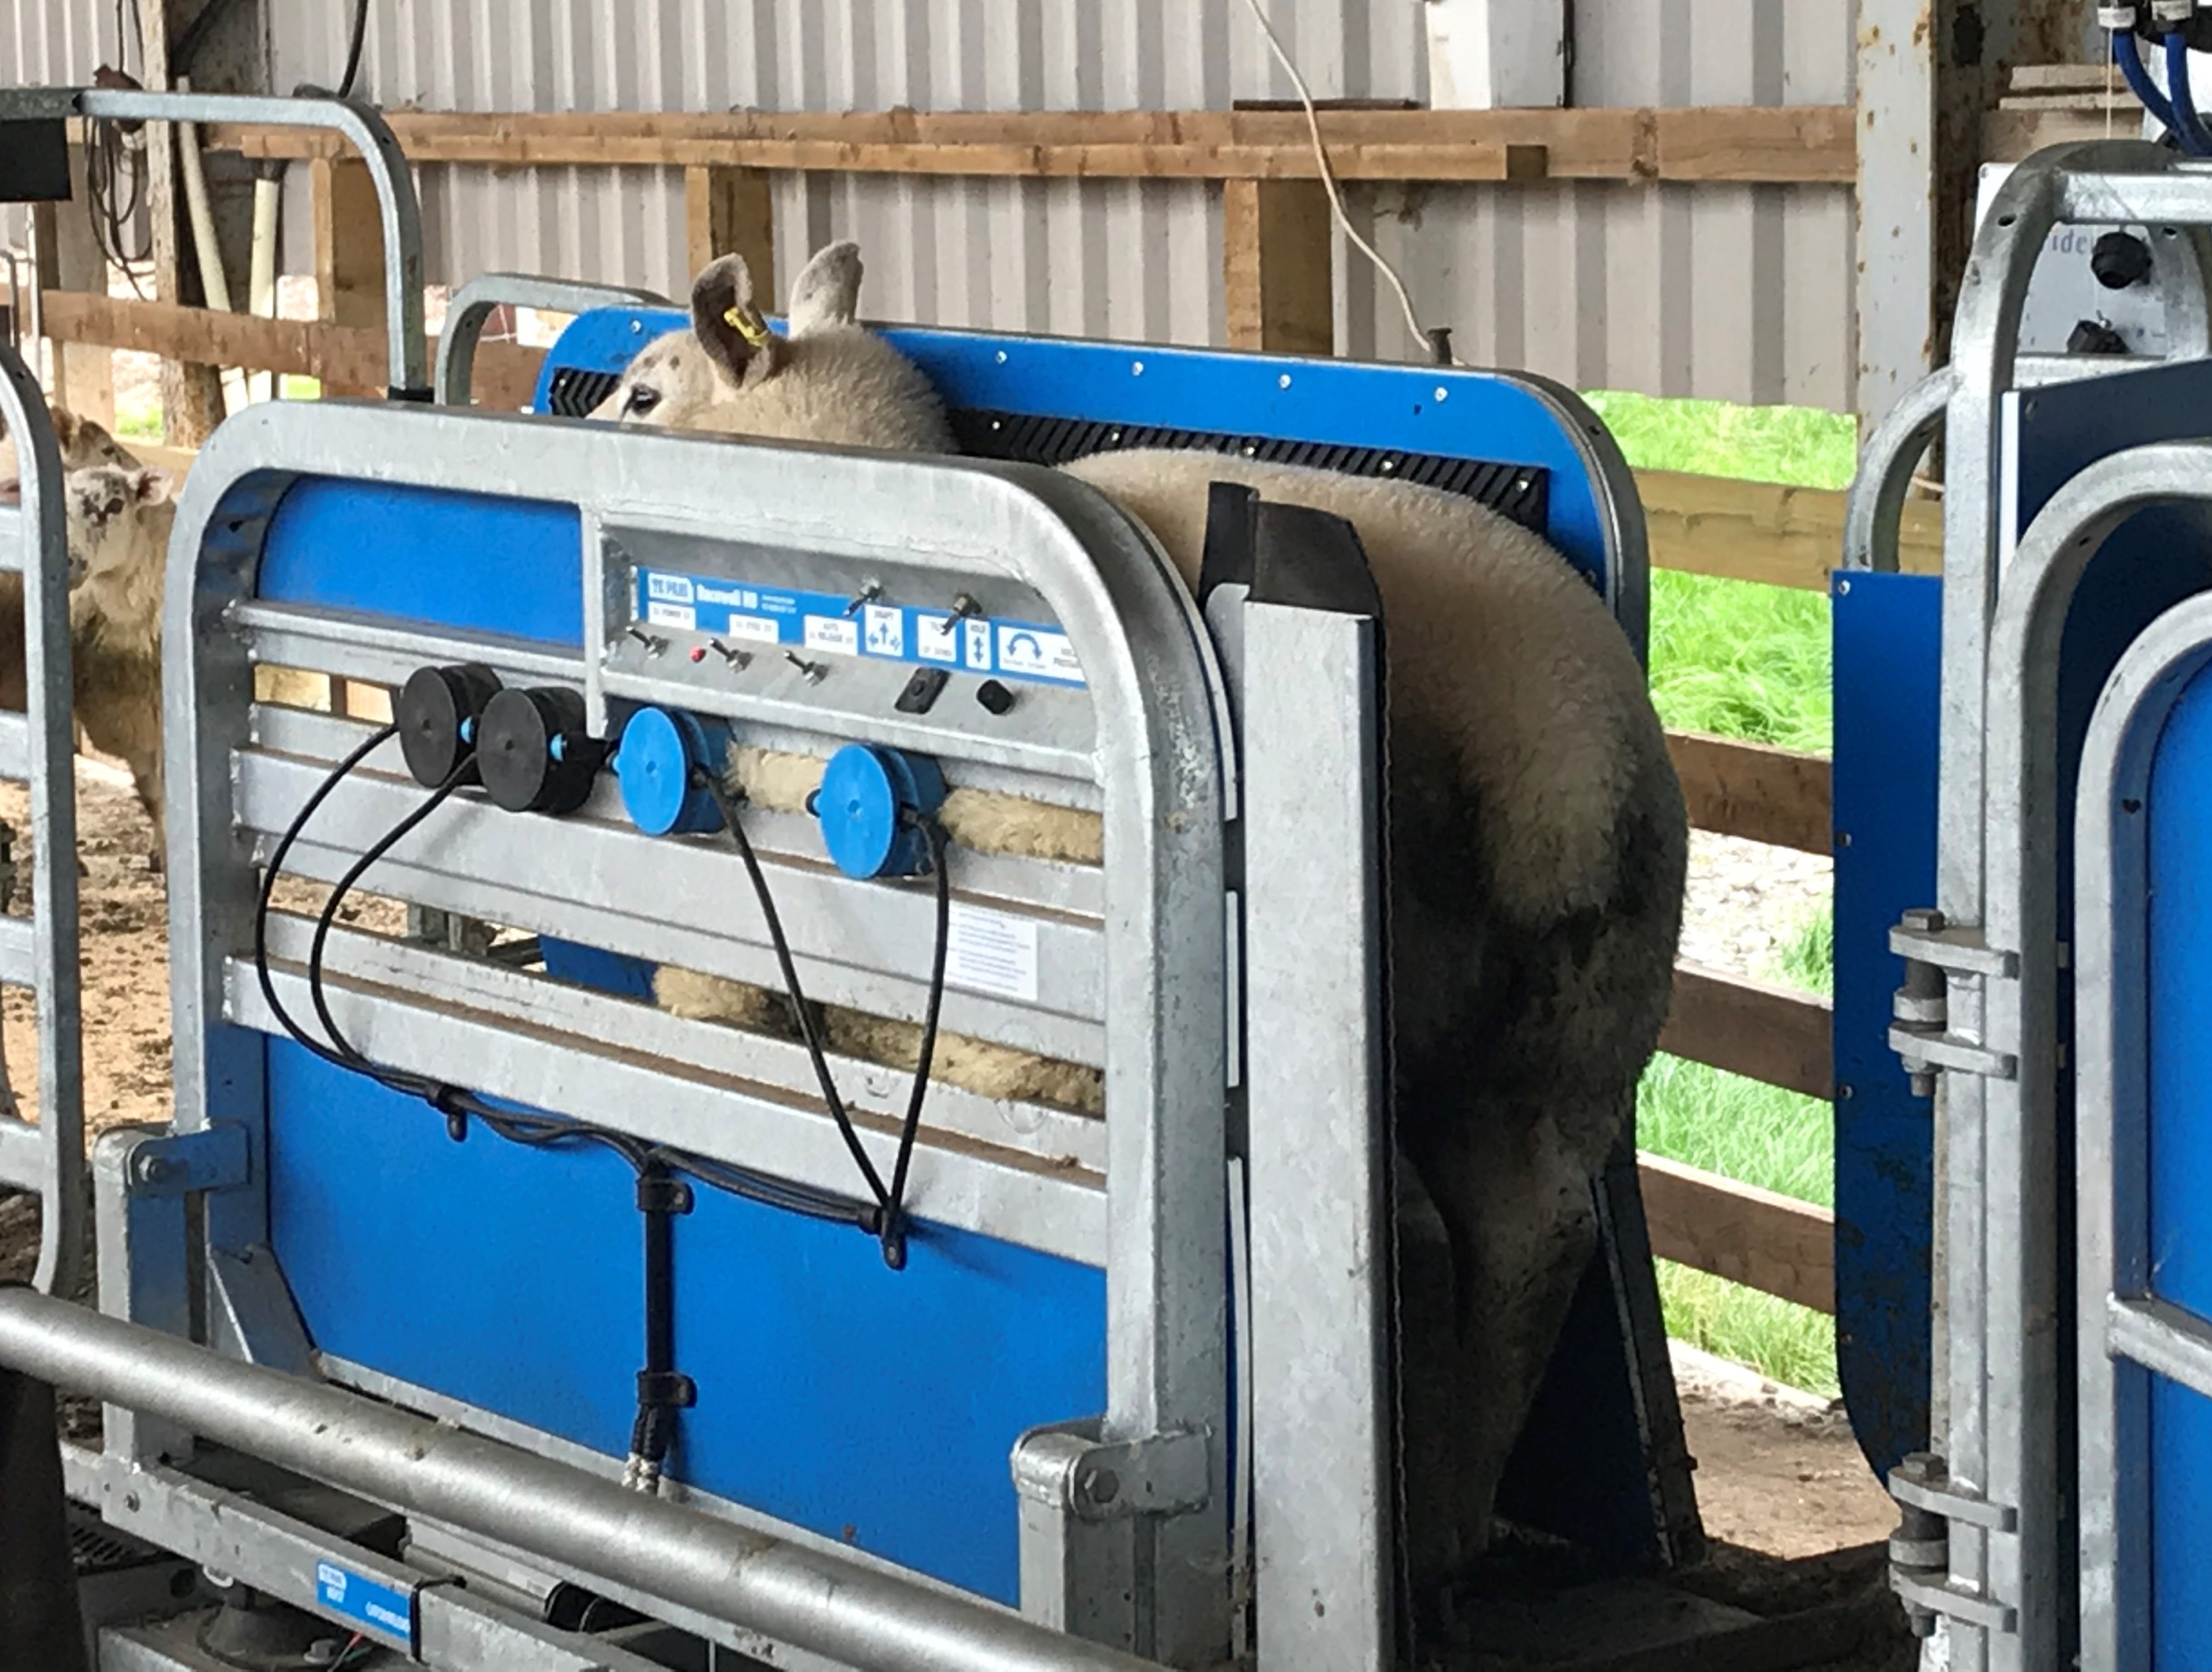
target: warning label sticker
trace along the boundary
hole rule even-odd
[[[994,996],[1035,1003],[1038,989],[1037,926],[1034,921],[954,902],[951,909],[945,976],[948,984]]]

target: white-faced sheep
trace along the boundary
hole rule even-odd
[[[124,761],[155,831],[155,865],[160,866],[164,820],[161,645],[166,562],[175,511],[169,474],[157,468],[101,465],[70,472],[66,479],[65,509],[72,568],[82,572],[70,595],[74,694],[76,722],[90,746]]]
[[[1409,1470],[1416,1584],[1438,1587],[1489,1541],[1495,1493],[1597,1234],[1590,1181],[1616,1141],[1668,1008],[1687,854],[1685,807],[1637,658],[1595,594],[1542,539],[1468,502],[1437,490],[1203,453],[1137,451],[1099,455],[1067,466],[1149,527],[1188,584],[1198,576],[1210,483],[1226,480],[1350,519],[1371,562],[1388,620],[1395,1098],[1401,1144],[1449,1251],[1409,1286],[1444,1295],[1443,1321],[1407,1344],[1409,1444],[1427,1462]],[[816,256],[790,299],[787,338],[764,331],[743,262],[725,257],[697,276],[690,329],[645,349],[594,416],[658,426],[896,449],[952,449],[940,404],[917,368],[856,321],[860,262],[850,244]],[[1097,863],[1101,836],[1093,817],[957,789],[943,814],[955,842]],[[1097,1074],[971,1041],[942,1042],[936,1072],[989,1095],[1042,1097],[1095,1112],[1103,1102]],[[657,991],[668,1008],[743,1024],[774,1024],[781,1003],[736,983],[665,969]],[[796,810],[818,778],[822,763],[741,748],[729,760],[731,786],[757,805]],[[846,1050],[910,1067],[916,1050],[912,1027],[831,1011],[830,1035]]]
[[[0,708],[21,713],[27,707],[22,576],[11,568],[0,574]],[[102,465],[133,470],[139,464],[103,427],[58,406],[49,409],[64,472]],[[13,438],[0,431],[0,503],[20,500],[19,465]],[[76,566],[72,561],[71,581],[76,580]]]

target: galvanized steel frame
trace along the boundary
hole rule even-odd
[[[2197,596],[2171,609],[2137,637],[2100,695],[2084,749],[2075,851],[2077,1317],[2081,1672],[2117,1672],[2148,1664],[2152,1596],[2141,1460],[2148,1427],[2145,1371],[2157,1371],[2212,1397],[2212,1350],[2204,1322],[2154,1298],[2148,1256],[2148,1071],[2149,1058],[2147,952],[2148,785],[2159,739],[2175,702],[2212,660],[2212,598]],[[2212,497],[2212,447],[2197,449],[2195,498]]]
[[[423,259],[419,206],[409,164],[380,113],[368,102],[349,100],[81,88],[11,89],[0,93],[0,118],[20,119],[81,118],[100,120],[319,128],[339,133],[356,148],[368,170],[378,197],[385,259],[388,383],[394,397],[429,400],[423,304]]]
[[[574,314],[605,307],[668,307],[669,301],[654,292],[637,288],[594,284],[514,273],[489,273],[468,283],[451,295],[437,347],[434,386],[437,404],[464,407],[471,404],[474,357],[489,317],[500,307],[509,306]]]
[[[2052,860],[2057,624],[2080,568],[2068,567],[2058,530],[2090,514],[2077,481],[2047,506],[2002,575],[2007,394],[2026,382],[2016,333],[2035,263],[2054,225],[2116,222],[2151,226],[2188,253],[2190,272],[2166,275],[2172,356],[2195,358],[2212,349],[2212,307],[2202,276],[2212,271],[2212,177],[2157,147],[2132,140],[2056,147],[2014,169],[1978,233],[1955,321],[1946,421],[1945,563],[1937,901],[1950,937],[1974,941],[1992,974],[1953,968],[1948,992],[1948,1038],[1992,1064],[2012,1057],[2010,1076],[1946,1069],[1937,1085],[1942,1431],[1938,1443],[1957,1489],[2017,1510],[2017,1532],[1995,1533],[1961,1519],[1951,1523],[1949,1589],[1966,1603],[1948,1628],[1954,1672],[2045,1672],[2059,1664],[2051,1568],[2063,1485],[2056,1480],[2055,1353],[2047,1305],[2055,1302],[2057,1256],[2045,1219],[2057,1183],[2049,1128],[2056,1095],[2057,887]],[[1936,398],[1899,417],[1863,490],[1871,500],[1899,502],[1893,478]],[[1975,1623],[1976,1598],[2018,1609],[2015,1631]],[[1854,531],[1875,523],[1871,505]]]
[[[86,1245],[86,1165],[83,1132],[73,685],[62,461],[42,391],[15,350],[0,346],[0,418],[15,443],[19,468],[19,504],[0,509],[0,568],[21,574],[27,714],[0,715],[0,776],[26,781],[28,793],[33,901],[30,918],[0,917],[0,982],[33,988],[38,1045],[38,1124],[22,1122],[9,1088],[0,1114],[0,1185],[36,1191],[41,1205],[41,1238],[33,1283],[45,1292],[71,1293],[82,1276]]]
[[[202,453],[180,505],[167,581],[165,678],[178,835],[170,881],[179,1128],[204,1128],[216,1109],[258,1109],[259,1034],[226,1022],[228,980],[251,936],[252,857],[235,846],[234,752],[249,743],[253,648],[240,627],[269,514],[289,483],[305,474],[472,491],[507,480],[522,427],[544,481],[583,485],[586,574],[597,578],[602,533],[641,521],[711,539],[724,534],[732,495],[757,508],[747,535],[799,550],[851,550],[857,507],[899,507],[875,555],[999,578],[1036,592],[1075,642],[1098,719],[1082,745],[1044,751],[1056,773],[1082,773],[1104,792],[1107,1038],[1109,1402],[1102,1438],[1117,1444],[1189,1439],[1220,1463],[1226,1435],[1224,1172],[1226,951],[1220,927],[1232,756],[1220,679],[1194,605],[1155,544],[1103,497],[1064,475],[1038,469],[861,453],[815,453],[798,488],[785,449],[550,420],[327,404],[268,404],[227,423]],[[1227,1639],[1226,1511],[1218,1490],[1181,1514],[1120,1520],[1140,1584],[1133,1628],[1153,1653],[1188,1664],[1220,1652]],[[562,682],[713,708],[698,690],[602,664],[597,648],[621,636],[603,621],[582,661],[530,657]],[[244,1249],[266,1240],[263,1194],[249,1188],[208,1197],[210,1245]],[[803,725],[805,684],[795,676],[759,696],[727,693],[720,707],[732,718]],[[1036,751],[977,745],[985,760],[1035,765]],[[962,740],[939,732],[929,745],[957,758]],[[899,732],[838,715],[852,732]],[[501,647],[463,641],[499,662]]]

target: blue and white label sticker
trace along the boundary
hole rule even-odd
[[[1041,624],[974,617],[960,618],[945,611],[872,602],[857,607],[846,597],[642,568],[637,570],[637,619],[655,626],[711,635],[723,639],[912,665],[933,665],[979,675],[1079,688],[1085,683],[1068,635]]]
[[[368,1578],[331,1560],[317,1562],[315,1578],[317,1596],[321,1604],[342,1619],[412,1652],[414,1640],[412,1596]]]

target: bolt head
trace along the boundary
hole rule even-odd
[[[160,1184],[173,1177],[177,1172],[176,1164],[167,1158],[156,1154],[143,1157],[139,1162],[137,1171],[140,1179],[148,1184]]]
[[[1112,1469],[1093,1466],[1085,1468],[1078,1478],[1078,1491],[1083,1499],[1096,1505],[1110,1505],[1118,1497],[1120,1487],[1119,1477]]]
[[[1931,909],[1909,909],[1902,914],[1901,925],[1907,930],[1917,933],[1936,933],[1944,929],[1946,920],[1942,912]]]

